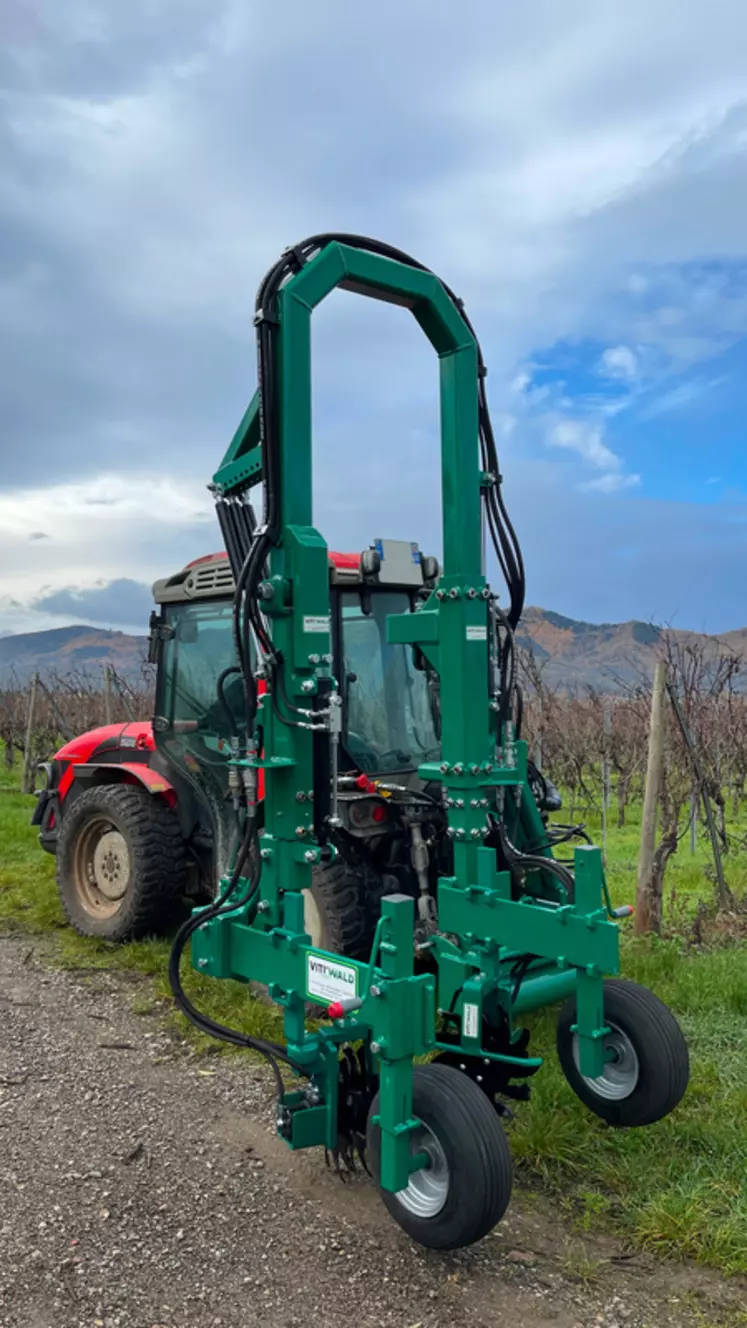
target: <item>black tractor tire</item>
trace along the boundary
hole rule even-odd
[[[312,868],[312,884],[305,900],[305,925],[315,947],[350,958],[368,959],[372,938],[365,895],[367,879],[366,873],[338,857],[329,865]]]
[[[634,1127],[652,1124],[669,1114],[682,1099],[689,1081],[689,1058],[687,1045],[679,1024],[667,1006],[651,991],[629,980],[611,979],[604,983],[604,1017],[611,1031],[606,1040],[619,1054],[601,1078],[594,1080],[582,1076],[576,1062],[576,1035],[571,1031],[576,1019],[576,999],[572,996],[562,1008],[558,1019],[556,1041],[561,1068],[570,1086],[583,1103],[607,1123],[616,1127]]]
[[[110,784],[87,788],[66,807],[62,816],[56,855],[56,873],[60,898],[69,923],[80,934],[119,943],[144,935],[164,932],[179,915],[186,886],[186,860],[183,840],[176,814],[161,798],[134,784]]]
[[[512,1192],[512,1162],[508,1142],[497,1113],[478,1085],[464,1074],[449,1066],[430,1064],[413,1067],[413,1113],[427,1129],[413,1133],[412,1152],[429,1151],[432,1160],[418,1185],[419,1172],[414,1172],[407,1190],[397,1194],[378,1187],[382,1199],[391,1216],[414,1241],[429,1248],[451,1250],[471,1245],[489,1233],[505,1214]],[[379,1111],[379,1094],[375,1095],[369,1112],[367,1131],[367,1154],[374,1179],[380,1175],[381,1130],[374,1120]],[[443,1198],[442,1207],[428,1215],[427,1206],[434,1207]]]

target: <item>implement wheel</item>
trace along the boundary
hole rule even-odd
[[[570,998],[561,1010],[557,1026],[557,1047],[561,1068],[575,1093],[594,1113],[613,1126],[642,1126],[656,1122],[670,1113],[683,1097],[689,1078],[689,1059],[687,1045],[679,1025],[669,1009],[649,990],[629,980],[612,979],[604,983],[604,1018],[610,1031],[605,1038],[605,1051],[610,1053],[602,1075],[597,1078],[582,1076],[578,1064],[578,1037],[571,1029],[576,1019],[576,998]]]
[[[412,1155],[425,1152],[430,1160],[426,1166],[412,1173],[407,1188],[395,1194],[379,1187],[383,1202],[394,1219],[413,1240],[428,1248],[457,1249],[471,1244],[488,1234],[505,1213],[512,1190],[512,1165],[508,1143],[496,1111],[478,1086],[453,1067],[430,1064],[413,1068],[413,1114],[421,1123],[411,1136]],[[373,1121],[379,1110],[378,1093],[370,1108],[367,1132],[367,1149],[375,1179],[380,1175],[381,1130]]]
[[[93,786],[77,796],[63,814],[57,849],[57,880],[61,901],[70,924],[81,934],[118,942],[167,929],[180,910],[180,900],[186,886],[184,845],[176,814],[160,799],[135,784]]]

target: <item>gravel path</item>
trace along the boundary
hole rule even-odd
[[[649,1328],[700,1323],[690,1299],[708,1307],[708,1323],[729,1323],[729,1306],[744,1303],[744,1290],[692,1270],[670,1269],[639,1257],[630,1261],[614,1241],[579,1246],[542,1203],[519,1196],[495,1234],[473,1249],[445,1257],[414,1247],[391,1221],[370,1183],[361,1177],[341,1185],[316,1150],[293,1156],[272,1133],[271,1077],[248,1057],[196,1057],[166,1029],[160,1015],[137,1014],[151,991],[147,981],[104,972],[70,973],[51,968],[29,938],[0,939],[0,1328],[223,1328],[352,1328],[431,1328],[454,1323],[470,1328],[623,1328]],[[578,1280],[581,1258],[603,1261],[589,1286]]]

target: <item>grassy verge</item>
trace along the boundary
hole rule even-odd
[[[693,1078],[686,1098],[671,1118],[645,1130],[614,1132],[584,1110],[567,1087],[553,1054],[554,1016],[550,1010],[534,1020],[532,1050],[547,1056],[547,1063],[533,1081],[532,1102],[519,1106],[511,1131],[512,1150],[521,1173],[553,1191],[572,1222],[587,1230],[601,1224],[663,1254],[691,1258],[730,1273],[747,1273],[747,938],[736,916],[729,928],[711,927],[709,946],[693,946],[686,939],[699,899],[710,897],[705,845],[692,858],[685,846],[667,876],[667,937],[654,943],[624,939],[623,972],[654,989],[677,1014],[689,1039]],[[69,968],[131,970],[152,976],[156,995],[167,998],[168,940],[146,940],[118,947],[79,938],[66,927],[55,889],[53,860],[41,852],[29,820],[31,805],[7,775],[0,789],[0,931],[22,930],[53,935],[56,961]],[[252,999],[240,983],[215,983],[187,970],[184,985],[199,1005],[214,1017],[249,1032],[276,1036],[280,1028],[274,1008]],[[634,894],[638,828],[636,809],[632,809],[626,829],[609,831],[608,872],[615,903],[630,901]],[[747,860],[727,859],[729,884],[737,895],[747,888]]]

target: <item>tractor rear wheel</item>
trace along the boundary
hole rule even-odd
[[[184,844],[176,816],[164,801],[136,784],[98,785],[84,791],[67,807],[62,818],[56,854],[58,891],[69,922],[79,934],[119,942],[166,929],[177,915],[187,883]]]
[[[368,958],[372,939],[366,904],[366,874],[339,857],[327,866],[312,868],[312,887],[304,892],[304,913],[305,927],[314,947],[350,958]]]
[[[604,982],[604,1019],[609,1031],[605,1038],[605,1049],[609,1057],[601,1077],[591,1078],[581,1074],[578,1062],[578,1036],[573,1030],[576,1018],[576,999],[572,996],[562,1008],[557,1022],[557,1050],[562,1070],[575,1093],[594,1113],[613,1126],[642,1126],[656,1122],[670,1113],[683,1097],[689,1078],[689,1061],[687,1045],[679,1024],[667,1006],[651,991],[629,980],[611,979]]]
[[[429,1158],[426,1166],[412,1173],[407,1188],[395,1194],[380,1187],[380,1196],[392,1217],[411,1238],[425,1247],[448,1250],[467,1246],[487,1235],[504,1215],[511,1197],[512,1165],[508,1143],[497,1113],[477,1083],[450,1066],[431,1064],[413,1067],[413,1114],[421,1124],[411,1135],[412,1155],[424,1152]],[[378,1093],[370,1106],[367,1133],[367,1151],[374,1178],[380,1175],[381,1129],[374,1121],[380,1111]]]

